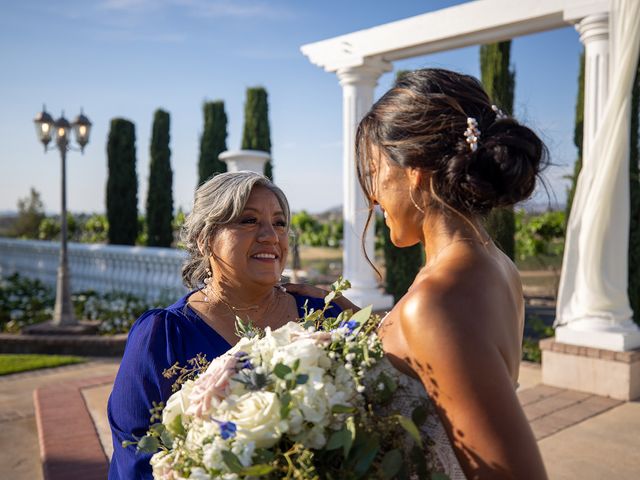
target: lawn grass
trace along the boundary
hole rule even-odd
[[[7,375],[15,373],[60,366],[85,362],[87,360],[81,357],[54,355],[26,354],[0,354],[0,375]]]

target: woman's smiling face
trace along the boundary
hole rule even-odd
[[[256,186],[252,191],[242,213],[237,220],[219,228],[210,240],[210,248],[212,253],[211,264],[213,275],[220,282],[238,286],[242,286],[251,284],[274,285],[278,282],[285,267],[289,248],[288,241],[289,228],[285,213],[273,192],[263,186]]]

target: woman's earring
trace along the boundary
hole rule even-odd
[[[412,202],[416,209],[422,213],[423,214],[425,213],[424,209],[419,206],[413,197],[412,188],[409,188],[409,195]]]
[[[204,302],[209,302],[209,298],[208,293],[210,284],[212,281],[212,272],[209,266],[206,269],[206,276],[203,281],[203,282],[205,286],[203,290],[204,298]]]

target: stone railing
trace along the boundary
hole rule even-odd
[[[118,246],[99,244],[88,244],[68,243],[68,250],[72,292],[92,290],[102,293],[112,291],[128,292],[134,295],[152,302],[159,300],[176,300],[187,291],[181,280],[181,268],[186,258],[185,251],[168,248]],[[57,242],[0,238],[0,276],[7,276],[15,272],[29,278],[36,278],[48,285],[55,286],[59,261],[60,244]]]

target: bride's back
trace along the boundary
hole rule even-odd
[[[418,377],[420,372],[412,371],[412,354],[404,337],[402,322],[418,322],[426,335],[449,335],[454,328],[460,335],[473,335],[476,339],[491,343],[499,350],[513,383],[517,382],[521,353],[521,346],[524,321],[524,306],[520,276],[513,262],[492,244],[486,246],[480,243],[460,242],[451,246],[433,267],[426,267],[421,270],[407,293],[398,303],[385,320],[380,332],[386,351],[392,358],[394,365],[405,373]],[[429,308],[451,313],[451,319],[443,330],[428,314],[415,319],[415,312],[425,303]],[[433,355],[439,354],[434,350]]]

